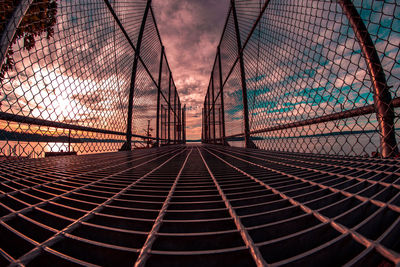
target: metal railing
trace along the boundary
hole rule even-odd
[[[101,0],[79,1],[37,0],[22,0],[18,1],[4,0],[1,5],[0,81],[1,85],[0,98],[0,157],[41,157],[47,152],[69,152],[86,153],[121,150],[129,150],[133,148],[174,144],[183,141],[181,104],[168,63],[157,26],[150,0],[122,1]],[[164,108],[168,123],[161,124],[160,119],[160,106]],[[169,135],[159,135],[167,131]]]
[[[393,157],[398,155],[400,97],[399,8],[399,1],[360,0],[310,1],[306,0],[292,1],[257,0],[245,1],[236,0],[231,3],[215,59],[204,104],[202,142],[283,151],[328,154]]]

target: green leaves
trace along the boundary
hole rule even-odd
[[[18,40],[23,39],[23,49],[30,50],[34,48],[36,43],[35,37],[39,36],[44,33],[47,33],[46,38],[49,39],[54,35],[54,25],[56,24],[57,6],[57,0],[34,0],[21,22],[11,43],[16,44]],[[6,21],[6,23],[0,24],[0,31],[3,32],[15,9],[18,5],[20,1],[6,0],[1,0],[1,8],[0,12],[1,20]],[[11,45],[6,56],[6,58],[0,72],[0,83],[4,78],[6,73],[14,68],[15,63],[12,56],[14,53],[13,49]]]

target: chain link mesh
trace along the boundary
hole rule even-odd
[[[389,152],[392,157],[398,153],[396,140],[400,137],[399,103],[400,67],[399,41],[400,5],[395,1],[350,1],[346,0],[328,1],[273,1],[242,1],[236,0],[230,8],[216,58],[221,57],[221,64],[226,138],[232,146],[245,146],[246,132],[243,111],[243,86],[241,78],[245,80],[245,88],[249,120],[248,139],[258,148],[280,151],[347,155],[378,156]],[[213,142],[205,132],[214,126],[203,128],[203,142]],[[244,63],[243,74],[238,66],[241,59]],[[238,28],[235,31],[235,19],[234,12],[236,12]],[[208,118],[203,118],[203,124],[213,122]],[[218,75],[214,67],[211,78]],[[219,111],[220,106],[216,105],[210,108]],[[377,60],[373,61],[374,52],[377,56]],[[384,76],[378,72],[383,69]],[[239,40],[241,47],[236,47]],[[372,42],[368,44],[368,37]]]
[[[0,7],[1,48],[0,135],[0,157],[42,157],[47,152],[67,152],[87,153],[119,150],[126,140],[129,100],[136,49],[140,46],[139,60],[135,70],[135,83],[133,87],[132,147],[142,147],[155,142],[139,136],[156,136],[157,98],[162,44],[151,7],[144,19],[147,1],[109,1],[91,0],[87,1],[27,0],[16,1],[2,0]],[[163,53],[163,74],[161,78],[161,104],[177,117],[177,107],[169,103],[169,81],[170,71]],[[139,40],[141,26],[144,21],[143,38]],[[175,85],[171,93],[177,94]],[[20,8],[28,7],[25,11]]]

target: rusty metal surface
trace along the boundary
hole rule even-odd
[[[0,266],[9,265],[57,266],[61,265],[148,266],[249,266],[255,265],[336,266],[346,264],[354,266],[392,266],[400,263],[400,160],[371,158],[332,156],[257,150],[208,145],[190,146],[177,145],[131,152],[122,152],[2,162],[0,166]]]

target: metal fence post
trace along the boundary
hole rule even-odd
[[[176,87],[174,90],[174,128],[173,126],[174,130],[174,144],[176,144],[177,136],[177,125],[176,127],[177,116],[176,101],[177,103]]]
[[[209,109],[210,111],[209,96],[209,89],[208,89],[206,97],[206,122],[207,126],[206,130],[207,128],[206,137],[206,142],[209,143],[210,141],[210,131],[211,133],[210,126],[210,120],[209,113],[210,115]]]
[[[163,117],[164,113],[164,107],[161,103],[160,108],[159,116],[160,120],[159,118],[160,128],[161,128],[160,131],[161,139],[163,139],[163,131],[164,115]],[[158,146],[161,146],[161,143],[159,142],[160,138],[157,138],[158,142]]]
[[[206,110],[207,110],[206,106],[206,102],[204,99],[203,110],[203,125],[204,129],[203,138],[203,143],[206,143],[207,142],[206,138],[207,140],[207,127]]]
[[[180,133],[179,134],[180,129],[179,131],[180,116],[179,111],[180,111],[179,107],[180,103],[179,104],[179,99],[177,99],[176,112],[176,143],[179,144],[179,139],[180,139],[179,135]]]
[[[185,128],[184,130],[185,126],[185,111],[186,113],[185,108],[186,108],[185,105],[183,105],[182,110],[182,124],[181,122],[182,127],[181,125],[182,131],[182,144],[186,143],[185,142]]]
[[[381,136],[381,151],[382,157],[391,157],[396,155],[399,153],[397,145],[394,124],[394,108],[392,103],[392,99],[383,69],[378,55],[375,46],[365,25],[356,8],[350,0],[338,0],[338,1],[350,23],[358,40],[365,58],[374,90],[374,103]]]
[[[168,111],[168,105],[167,107],[166,105],[165,110],[164,117],[165,115],[164,122],[164,144],[167,144],[167,127]]]
[[[219,74],[220,90],[221,108],[221,118],[220,122],[221,134],[221,141],[223,145],[227,145],[228,144],[226,141],[225,125],[224,106],[224,100],[223,85],[222,72],[221,61],[220,50],[220,46],[218,46],[217,51],[218,60],[219,64]]]
[[[203,103],[202,112],[202,143],[205,143],[205,134],[206,130],[205,127],[206,129],[205,120],[205,103]]]
[[[204,103],[202,110],[203,116],[203,130],[204,128],[203,133],[203,143],[206,143],[206,133],[207,131],[206,126],[207,128],[206,122],[205,111],[206,113],[205,105]]]
[[[156,142],[155,146],[157,147],[160,146],[159,138],[160,130],[160,102],[161,88],[162,70],[162,66],[164,55],[164,46],[162,46],[161,51],[160,61],[159,68],[159,73],[157,91],[157,105],[156,132]]]
[[[184,105],[183,114],[183,142],[185,145],[186,141],[186,104]]]
[[[205,100],[203,106],[202,110],[203,126],[203,131],[202,142],[205,143],[206,143],[207,129],[206,116],[205,112],[206,114],[206,107]]]
[[[184,139],[183,136],[184,132],[183,128],[184,122],[184,106],[182,107],[181,105],[181,142],[182,144]]]
[[[208,142],[211,143],[211,107],[212,109],[211,104],[211,95],[210,97],[211,92],[209,90],[208,95],[207,110],[208,126],[209,133],[208,134]]]
[[[211,80],[212,99],[212,108],[213,124],[213,141],[214,145],[216,143],[216,139],[215,120],[215,102],[214,85],[214,73],[212,73]]]
[[[128,109],[127,124],[126,143],[122,146],[120,150],[131,150],[132,132],[132,124],[133,104],[134,92],[136,76],[138,62],[140,53],[140,49],[144,30],[149,9],[151,4],[151,0],[148,0],[147,3],[144,13],[139,33],[136,47],[136,51],[133,64],[131,78]]]
[[[207,128],[206,113],[207,107],[206,109],[206,104],[207,94],[204,99],[203,106],[203,120],[204,130],[204,134],[203,139],[205,144],[206,143],[207,135]]]
[[[212,104],[211,100],[212,96],[211,95],[211,91],[209,91],[208,98],[208,113],[207,117],[208,115],[209,129],[209,137],[208,139],[211,144],[212,140],[212,133],[211,129],[212,123],[211,118],[212,120],[211,115]]]
[[[232,9],[235,27],[236,36],[237,42],[238,53],[240,69],[241,77],[242,94],[243,106],[244,130],[245,144],[246,148],[256,148],[256,147],[250,138],[249,119],[248,112],[247,89],[246,83],[244,63],[240,35],[239,26],[236,11],[235,5],[235,1],[231,0]]]
[[[172,76],[170,71],[169,80],[168,97],[168,144],[172,143],[171,142],[170,127],[171,107],[171,88]]]
[[[220,107],[218,110],[218,116],[220,128],[219,127],[220,134],[221,144],[224,145],[223,141],[224,141],[223,135],[223,131],[221,126],[222,124],[222,119],[223,113],[222,115],[222,110]]]
[[[181,141],[181,136],[182,132],[181,127],[181,105],[179,97],[178,99],[178,128],[177,126],[178,130],[178,142],[180,145]]]
[[[163,137],[165,139],[161,141],[165,144],[167,144],[167,122],[168,116],[167,118],[168,114],[168,108],[167,104],[164,108],[164,132]]]

